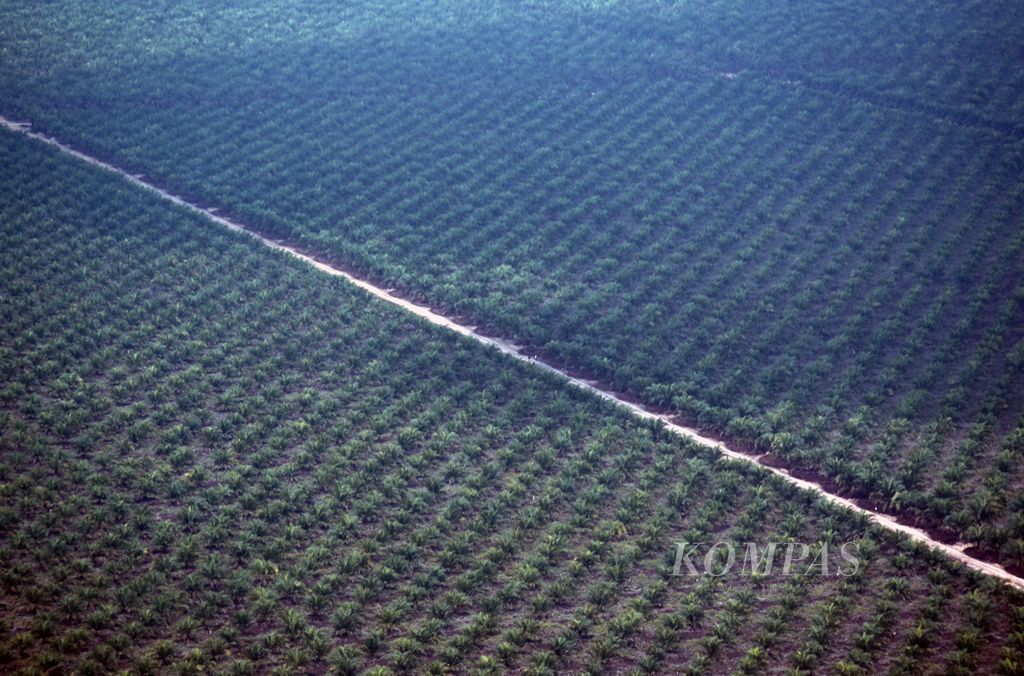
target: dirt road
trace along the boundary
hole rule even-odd
[[[785,470],[762,463],[759,457],[738,451],[721,442],[701,435],[697,430],[676,424],[668,418],[599,388],[592,382],[575,377],[542,360],[524,353],[520,347],[510,342],[478,333],[471,327],[460,324],[428,307],[411,302],[350,273],[314,258],[283,243],[270,240],[249,228],[189,202],[119,168],[76,150],[54,139],[32,131],[30,124],[15,122],[0,116],[0,126],[46,143],[85,162],[116,173],[134,184],[157,194],[168,201],[203,215],[223,227],[252,236],[270,248],[287,253],[327,274],[343,278],[376,297],[401,308],[429,322],[493,347],[505,354],[556,374],[563,379],[627,410],[639,418],[657,420],[675,434],[713,448],[732,460],[754,464],[834,504],[861,514],[882,528],[895,532],[940,551],[970,568],[999,579],[1024,592],[1024,579],[1010,573],[1001,566],[980,560],[965,552],[966,545],[951,545],[936,540],[923,530],[900,523],[895,517],[865,508],[847,499],[829,492],[819,484],[795,477]]]

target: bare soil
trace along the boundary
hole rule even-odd
[[[811,492],[831,503],[861,514],[874,524],[939,551],[969,568],[994,577],[1020,590],[1024,590],[1024,579],[991,560],[992,556],[957,541],[950,534],[928,524],[912,523],[905,517],[886,513],[864,498],[846,497],[824,477],[806,469],[786,467],[779,459],[758,453],[756,449],[718,439],[685,424],[672,412],[659,410],[646,406],[631,394],[613,391],[601,382],[585,378],[564,366],[548,359],[538,349],[521,346],[468,325],[464,317],[446,315],[444,311],[414,302],[411,295],[390,291],[369,281],[341,262],[305,251],[218,214],[215,207],[205,208],[174,194],[150,181],[31,129],[31,124],[15,122],[0,115],[0,126],[53,146],[74,157],[117,174],[134,184],[158,195],[168,201],[202,215],[228,229],[254,237],[269,248],[286,253],[331,276],[341,277],[374,296],[432,323],[492,347],[509,356],[555,374],[574,385],[628,410],[637,418],[655,421],[674,434],[715,449],[731,460],[755,464],[798,487]]]

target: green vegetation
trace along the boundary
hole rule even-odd
[[[490,328],[708,430],[770,450],[778,461],[822,475],[838,489],[947,530],[1012,565],[1024,565],[1024,250],[1024,54],[1024,9],[1014,2],[590,2],[186,3],[3,3],[0,7],[0,110],[254,225]]]
[[[3,131],[0,141],[0,386],[0,671],[167,673],[418,672],[622,670],[718,673],[728,669],[911,673],[922,660],[960,672],[993,667],[1012,674],[1024,660],[1024,606],[1017,595],[926,552],[890,541],[849,513],[828,508],[750,466],[726,462],[543,373],[412,318],[302,264],[178,209],[108,173],[69,159],[40,144]],[[860,541],[861,569],[852,577],[672,577],[674,541]]]
[[[562,365],[876,506],[973,545],[975,553],[1024,572],[1024,4],[1011,2],[702,2],[674,0],[502,0],[60,3],[0,1],[0,112],[252,226],[508,338]],[[753,468],[724,461],[524,364],[419,322],[297,262],[29,140],[0,132],[0,673],[339,672],[898,673],[1024,672],[1024,605],[1019,597],[930,553],[905,545]],[[672,576],[675,541],[861,543],[862,569],[853,577]]]

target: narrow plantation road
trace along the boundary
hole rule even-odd
[[[717,450],[727,458],[756,465],[834,504],[866,516],[868,520],[887,530],[898,533],[941,552],[972,569],[999,579],[1024,592],[1024,579],[1009,572],[1002,566],[977,559],[966,552],[967,545],[942,543],[920,529],[900,523],[893,516],[865,508],[848,499],[831,493],[817,483],[798,478],[783,469],[763,464],[759,457],[732,449],[722,442],[701,435],[697,430],[677,424],[664,415],[649,411],[643,407],[600,389],[591,382],[573,376],[541,360],[525,354],[520,347],[511,342],[477,333],[474,328],[457,323],[425,306],[408,301],[345,271],[313,258],[283,243],[271,240],[242,225],[189,202],[119,168],[76,150],[54,139],[32,131],[30,123],[18,123],[0,115],[0,126],[51,145],[80,160],[116,173],[134,184],[157,194],[166,200],[200,214],[228,229],[254,237],[268,247],[291,255],[327,274],[343,278],[376,297],[401,308],[429,322],[493,347],[505,354],[553,373],[574,385],[628,410],[638,418],[658,421],[668,430],[680,436]]]

